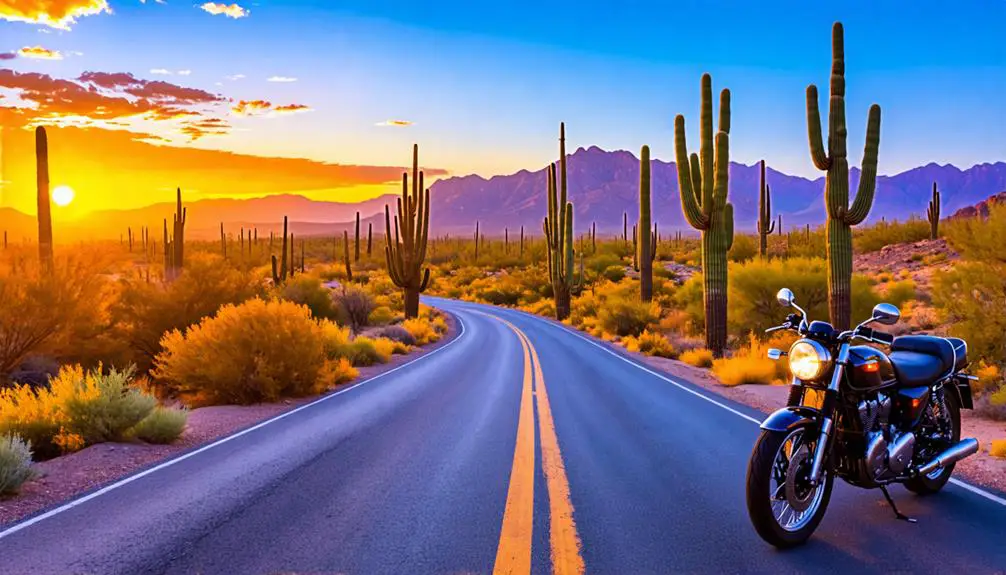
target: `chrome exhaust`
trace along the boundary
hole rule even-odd
[[[961,441],[943,451],[932,460],[917,469],[917,473],[924,476],[938,469],[945,467],[974,454],[979,451],[979,443],[977,439],[969,438]]]

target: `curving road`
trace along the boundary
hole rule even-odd
[[[766,546],[751,529],[744,505],[744,474],[761,414],[680,381],[673,381],[561,326],[515,311],[428,297],[427,302],[453,313],[464,327],[459,337],[435,352],[232,437],[132,477],[61,508],[0,531],[0,573],[243,573],[576,573],[754,573],[833,572],[1006,573],[1006,499],[952,485],[937,497],[917,498],[898,486],[892,491],[903,511],[919,520],[917,525],[895,520],[880,493],[837,484],[828,514],[810,545],[783,553]]]

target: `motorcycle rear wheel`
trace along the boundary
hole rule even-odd
[[[811,447],[817,441],[816,432],[809,424],[786,431],[763,430],[754,447],[747,472],[747,505],[750,518],[756,531],[765,541],[778,548],[788,548],[801,545],[807,541],[823,519],[829,502],[834,482],[833,474],[825,469],[821,483],[811,491],[805,486],[801,486],[802,493],[794,493],[798,498],[803,511],[791,506],[786,494],[786,485],[779,485],[779,479],[789,473],[789,461],[796,460],[799,466],[793,473],[799,474],[809,470]],[[800,455],[800,450],[807,450]]]
[[[922,476],[906,481],[904,485],[909,490],[919,495],[930,495],[939,492],[946,484],[952,476],[956,464],[951,464],[936,471],[926,476]],[[959,400],[954,393],[944,393],[944,399],[950,420],[951,433],[950,444],[960,442],[961,421]]]

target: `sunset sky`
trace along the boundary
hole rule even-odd
[[[733,90],[732,160],[750,164],[764,157],[776,170],[818,178],[807,153],[804,90],[813,81],[826,93],[830,61],[830,25],[836,19],[845,22],[851,161],[859,162],[868,106],[875,101],[883,107],[880,172],[889,175],[933,161],[961,166],[1006,159],[1006,2],[911,2],[810,3],[585,1],[559,2],[276,1],[209,3],[174,0],[0,0],[0,119],[3,123],[0,204],[34,213],[34,151],[29,126],[79,126],[51,131],[53,185],[70,184],[79,196],[67,214],[167,201],[177,184],[199,197],[295,192],[321,199],[354,201],[392,190],[414,141],[420,143],[422,163],[432,175],[479,173],[485,176],[539,168],[555,156],[558,122],[566,121],[569,151],[581,146],[636,150],[646,142],[658,159],[673,158],[673,115],[683,113],[696,128],[700,74],[711,71],[715,87]],[[262,162],[256,156],[287,158]]]

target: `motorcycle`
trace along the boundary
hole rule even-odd
[[[767,355],[776,361],[786,357],[793,376],[787,406],[774,412],[761,425],[762,432],[753,449],[748,468],[746,492],[748,512],[755,529],[764,540],[780,549],[805,543],[824,518],[836,476],[857,487],[881,490],[897,518],[915,522],[900,512],[886,487],[897,482],[920,496],[939,492],[952,476],[956,462],[979,452],[977,439],[960,439],[960,409],[973,409],[970,382],[978,378],[967,374],[967,343],[961,339],[922,335],[892,336],[869,327],[874,324],[893,325],[901,318],[897,307],[883,302],[873,309],[872,317],[851,330],[839,332],[825,321],[808,321],[806,312],[797,305],[791,290],[784,288],[776,294],[780,305],[795,309],[783,324],[766,331],[793,330],[801,336],[787,352],[772,348]],[[868,345],[855,345],[856,340],[888,347],[888,354]]]

